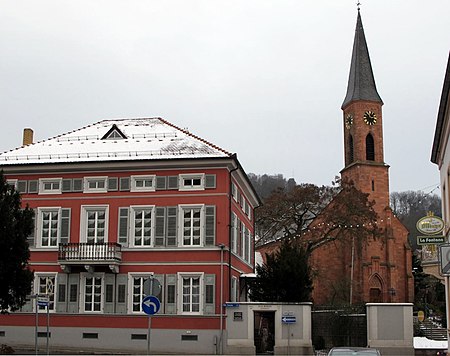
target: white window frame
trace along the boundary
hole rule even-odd
[[[40,178],[39,181],[39,194],[61,194],[62,192],[62,178]],[[44,186],[48,184],[57,184],[60,186],[56,189],[52,189],[54,188],[49,189]]]
[[[181,314],[186,315],[202,315],[204,307],[204,288],[205,290],[204,281],[204,272],[183,272],[178,274],[178,300],[178,304],[177,308]],[[184,278],[196,278],[197,276],[199,279],[199,294],[198,292],[199,300],[199,311],[191,312],[193,311],[183,311],[183,282]],[[191,297],[192,299],[192,294]]]
[[[88,177],[84,177],[84,188],[83,192],[86,193],[106,193],[107,191],[107,181],[108,177],[106,176],[92,176]],[[95,187],[93,188],[89,187],[90,182],[91,183],[100,183],[98,182],[103,182],[103,187]]]
[[[231,192],[232,196],[235,201],[237,202],[237,185],[233,182],[232,181]]]
[[[81,280],[80,287],[80,310],[84,313],[95,314],[99,314],[103,313],[104,307],[105,282],[105,273],[80,273]],[[100,302],[100,310],[96,311],[90,310],[85,310],[86,294],[86,278],[101,278],[101,288],[100,297],[101,295]]]
[[[130,191],[133,192],[144,192],[155,191],[156,189],[156,175],[132,175],[131,178],[131,182]],[[151,185],[149,186],[144,186],[145,182],[149,180],[151,180]],[[144,183],[142,187],[138,186],[137,183],[141,181]]]
[[[148,206],[140,205],[135,205],[130,207],[129,213],[130,215],[129,240],[130,246],[138,248],[148,248],[154,246],[155,232],[155,226],[156,222],[155,215],[155,205]],[[147,209],[151,210],[151,228],[150,245],[136,245],[135,242],[135,234],[134,236],[135,228],[135,211],[142,209]]]
[[[137,314],[142,315],[143,312],[142,307],[142,299],[145,297],[142,289],[139,305],[139,311],[133,311],[133,307],[134,287],[134,278],[149,278],[150,276],[154,276],[154,272],[142,272],[140,273],[128,273],[128,297],[129,295],[128,302],[128,314]],[[143,283],[142,281],[141,288],[143,288]]]
[[[42,294],[40,291],[39,278],[43,278],[54,277],[53,295],[52,308],[50,308],[50,302],[49,305],[49,312],[55,312],[56,310],[57,293],[58,273],[56,272],[35,272],[34,276],[33,289],[35,294]],[[42,308],[36,305],[36,301],[33,301],[33,310],[36,311],[36,307],[38,308],[38,312],[41,313],[46,313],[47,309],[46,307],[42,307]]]
[[[17,190],[18,180],[19,179],[7,179],[6,182],[9,186],[13,186],[15,190]]]
[[[183,204],[178,206],[179,208],[178,217],[179,215],[178,230],[179,228],[178,234],[179,238],[178,243],[179,247],[192,247],[196,248],[204,246],[205,232],[204,233],[205,227],[205,205],[203,204],[185,205]],[[188,209],[197,209],[200,208],[200,242],[198,245],[188,244],[184,244],[184,211]]]
[[[231,283],[231,302],[236,302],[240,299],[238,297],[239,293],[238,289],[239,287],[238,282],[238,278],[234,276],[232,276]]]
[[[232,232],[234,239],[232,240],[232,244],[231,249],[232,253],[233,253],[237,254],[238,250],[239,229],[240,220],[235,212],[232,212],[232,219],[233,225],[231,226]]]
[[[37,227],[36,244],[38,248],[53,249],[58,249],[59,241],[60,243],[61,227],[61,207],[41,207],[37,209],[37,215],[38,213],[37,219],[38,223]],[[46,212],[57,212],[58,214],[57,237],[57,242],[55,246],[46,246],[42,245],[42,234],[43,226],[42,228],[43,220],[43,214]]]
[[[87,228],[88,212],[93,211],[104,209],[105,211],[105,226],[104,239],[103,243],[108,242],[108,238],[109,216],[109,205],[81,205],[80,232],[80,242],[86,243],[88,239],[87,232]]]
[[[197,173],[193,174],[180,174],[179,177],[179,190],[182,191],[191,191],[204,190],[205,188],[205,174],[203,173]],[[200,184],[198,185],[192,185],[194,184],[186,185],[186,180],[193,180],[196,179],[200,179]]]

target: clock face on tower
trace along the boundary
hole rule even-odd
[[[364,113],[363,118],[364,122],[368,125],[375,125],[377,121],[377,119],[376,114],[372,111],[369,110]]]
[[[350,129],[353,123],[353,116],[352,114],[348,114],[345,119],[345,127],[348,129]]]

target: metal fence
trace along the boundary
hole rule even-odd
[[[367,318],[365,306],[334,307],[315,307],[312,313],[312,337],[314,348],[318,350],[328,349],[334,347],[342,346],[367,347]]]

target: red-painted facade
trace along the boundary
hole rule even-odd
[[[86,162],[68,162],[22,163],[0,162],[8,182],[21,191],[22,202],[35,210],[35,231],[29,238],[31,255],[30,268],[35,272],[34,293],[49,295],[53,326],[109,328],[146,328],[148,319],[142,310],[141,301],[147,293],[145,282],[151,276],[159,281],[162,289],[156,293],[161,302],[161,308],[153,324],[153,328],[168,329],[205,329],[219,332],[223,312],[222,303],[245,300],[245,287],[240,275],[254,272],[254,227],[253,210],[260,202],[235,155],[212,152],[212,158],[197,157],[193,149],[191,158],[156,159],[109,161],[103,158]],[[11,326],[32,326],[35,322],[35,303],[32,298],[19,312],[0,316],[0,324]]]

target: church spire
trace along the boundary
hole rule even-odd
[[[342,105],[343,110],[350,102],[360,100],[374,101],[383,104],[382,100],[377,91],[371,65],[370,58],[363,28],[360,12],[358,6],[358,13],[353,48],[350,71],[349,76],[346,96]]]

